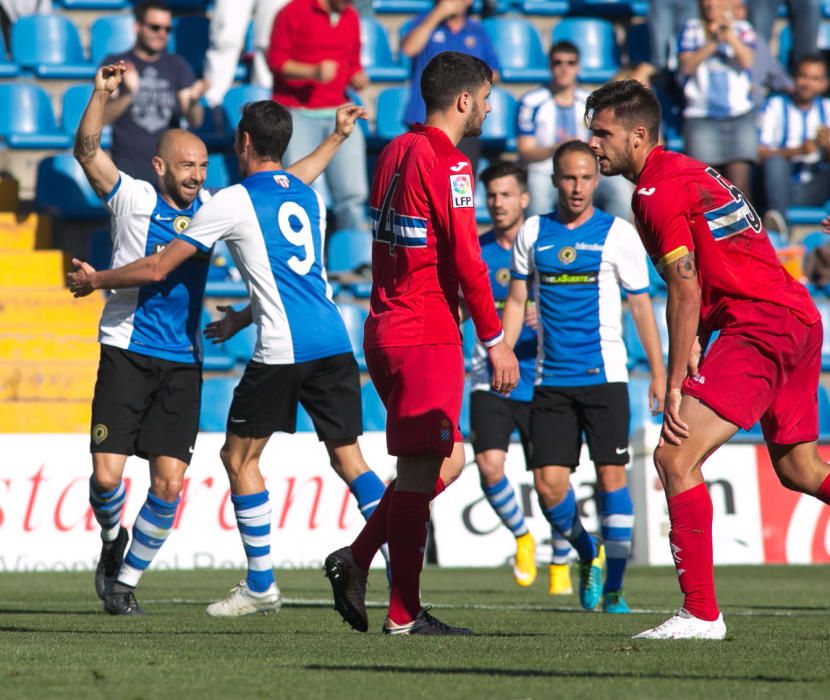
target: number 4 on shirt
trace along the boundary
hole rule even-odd
[[[387,243],[389,246],[389,255],[395,255],[396,238],[394,227],[395,210],[390,207],[400,178],[399,173],[395,173],[392,177],[391,181],[383,199],[379,214],[379,219],[375,235],[375,240]]]

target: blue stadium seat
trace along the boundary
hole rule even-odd
[[[823,326],[822,364],[822,371],[830,371],[830,302],[826,299],[813,299],[820,313]]]
[[[459,421],[459,428],[464,438],[468,438],[471,430],[470,415],[470,394],[472,386],[469,378],[466,378],[464,384],[462,404]]]
[[[820,435],[827,437],[830,433],[830,397],[826,386],[820,384],[818,388],[818,405],[819,431]]]
[[[636,327],[630,312],[626,307],[623,312],[623,338],[628,358],[628,365],[629,369],[633,369],[638,366],[644,368],[648,368],[647,356],[636,331]]]
[[[383,141],[388,141],[405,132],[406,128],[404,121],[405,113],[409,98],[409,89],[405,87],[390,87],[380,91],[377,97],[376,110],[376,126],[375,130],[377,137]]]
[[[619,49],[617,45],[613,26],[610,21],[600,18],[566,17],[553,28],[552,37],[553,43],[566,39],[580,48],[580,69],[579,80],[588,83],[601,83],[610,80],[620,68]]]
[[[383,81],[392,82],[405,81],[408,77],[408,68],[394,59],[385,28],[379,22],[372,18],[364,17],[361,21],[361,62],[371,81]]]
[[[647,258],[647,263],[649,274],[649,293],[651,297],[658,296],[665,297],[667,293],[667,288],[665,282],[658,272],[649,258]]]
[[[656,88],[655,92],[661,105],[661,128],[665,145],[668,149],[673,151],[682,152],[684,147],[681,124],[682,118],[682,110],[679,104],[673,101],[667,92]]]
[[[62,98],[61,121],[61,127],[63,131],[74,142],[74,137],[93,90],[92,82],[70,86],[65,92]],[[109,150],[112,140],[112,128],[108,125],[103,128],[101,135],[101,147]]]
[[[830,238],[820,230],[818,231],[813,231],[807,234],[801,239],[800,244],[804,247],[806,256],[816,248],[829,242],[830,242]]]
[[[71,154],[61,154],[42,159],[37,168],[36,195],[36,203],[39,210],[54,216],[65,218],[98,218],[108,216],[102,203],[91,187],[81,167]]]
[[[238,377],[210,377],[205,379],[202,386],[201,403],[201,410],[199,427],[200,431],[209,432],[225,432],[229,408],[233,397],[233,392],[239,381]]]
[[[112,246],[111,231],[108,229],[98,229],[91,234],[89,241],[88,250],[86,259],[93,268],[100,270],[110,269],[112,257]]]
[[[169,52],[178,54],[188,62],[197,77],[202,77],[204,70],[205,55],[209,45],[209,31],[210,21],[204,15],[185,15],[187,16],[176,17],[173,22],[173,31],[170,36],[168,47]]]
[[[481,138],[484,149],[500,152],[505,151],[516,151],[516,123],[517,101],[509,91],[494,86],[489,99],[491,110],[483,123]]]
[[[486,19],[482,24],[496,51],[501,67],[501,78],[506,82],[546,82],[550,80],[548,61],[539,36],[533,24],[527,20],[519,18],[513,19],[499,17]]]
[[[603,17],[613,17],[644,16],[648,13],[649,5],[648,0],[572,0],[571,11],[580,14]]]
[[[9,61],[6,47],[2,32],[0,32],[0,78],[7,78],[16,77],[20,72],[18,67],[14,62]]]
[[[565,16],[570,10],[570,0],[523,0],[519,4],[524,15],[533,16],[533,15],[542,16]]]
[[[225,121],[225,131],[229,134],[233,134],[236,127],[241,116],[241,112],[244,105],[250,102],[271,99],[272,95],[270,89],[264,87],[252,85],[243,85],[230,88],[224,96],[222,108],[224,113]]]
[[[326,257],[325,266],[328,273],[337,274],[351,272],[356,272],[371,265],[372,247],[372,236],[367,231],[359,230],[340,230],[334,232],[328,239],[326,247]]]
[[[495,15],[503,15],[513,10],[515,5],[519,5],[513,1],[515,0],[496,0]],[[473,0],[473,3],[471,7],[471,12],[477,15],[481,15],[483,10],[484,0]]]
[[[361,392],[363,419],[363,427],[364,431],[385,431],[386,425],[386,409],[379,396],[376,389],[371,381],[367,381],[361,388]]]
[[[827,205],[820,207],[805,206],[789,207],[786,211],[786,220],[791,225],[801,225],[810,226],[820,224],[821,220],[828,215],[828,210]]]
[[[650,378],[641,377],[630,377],[628,389],[629,393],[630,415],[629,432],[632,433],[636,430],[650,423],[659,424],[662,422],[662,413],[655,416],[651,415],[651,407],[649,404],[649,392]]]
[[[126,52],[135,44],[135,18],[131,15],[123,14],[100,17],[92,25],[90,31],[90,51],[92,63],[97,67],[106,56]]]
[[[368,315],[368,311],[362,306],[352,303],[344,303],[338,305],[346,327],[352,346],[353,351],[361,372],[366,370],[363,346],[364,324]]]
[[[251,359],[257,339],[257,330],[256,325],[252,323],[227,340],[224,344],[226,354],[234,358],[236,362],[246,363]],[[235,307],[238,309],[242,307]]]
[[[301,433],[306,432],[315,432],[314,424],[310,416],[303,406],[298,403],[297,410],[296,431]]]
[[[233,368],[236,363],[235,359],[227,354],[223,343],[215,344],[212,339],[205,338],[203,332],[206,325],[212,321],[212,317],[206,309],[202,309],[200,329],[202,333],[203,359],[203,371],[227,371]]]
[[[12,53],[15,61],[22,69],[33,72],[39,79],[78,79],[91,78],[95,73],[95,66],[88,61],[84,53],[78,32],[74,24],[61,15],[32,15],[19,18],[13,25],[11,35]]]
[[[13,83],[0,83],[0,136],[8,147],[15,149],[58,149],[70,147],[72,140],[68,135],[58,129],[49,96],[42,88],[35,84]]]
[[[68,10],[107,10],[111,11],[124,9],[131,6],[129,0],[57,0],[56,4],[61,6]]]
[[[778,36],[779,46],[779,50],[778,57],[783,66],[789,66],[790,53],[792,48],[792,36],[790,24],[786,23]],[[830,50],[830,22],[824,21],[820,23],[819,28],[816,48],[820,51],[825,51]]]
[[[651,61],[651,52],[649,32],[649,26],[646,22],[630,25],[626,34],[626,49],[628,57],[628,64],[632,66],[642,63]]]
[[[208,169],[204,187],[214,189],[224,188],[236,183],[239,181],[238,162],[235,155],[226,153],[211,153],[208,157]]]
[[[471,318],[467,318],[462,325],[462,347],[465,365],[465,368],[469,371],[474,350],[477,343],[477,338],[474,325]]]
[[[393,14],[417,14],[429,12],[433,8],[434,4],[431,0],[373,0],[373,5],[375,12],[382,14],[386,13]]]

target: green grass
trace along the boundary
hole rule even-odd
[[[516,588],[507,570],[426,570],[423,579],[424,597],[443,621],[472,626],[478,634],[470,638],[389,638],[379,634],[385,613],[383,573],[373,573],[375,587],[369,589],[371,631],[364,635],[349,630],[330,607],[328,584],[319,571],[280,571],[278,578],[286,602],[281,613],[221,621],[205,616],[204,605],[225,594],[241,575],[231,571],[149,572],[137,595],[149,615],[128,619],[105,616],[93,594],[91,573],[0,573],[0,698],[301,698],[609,698],[830,698],[830,605],[828,599],[829,567],[722,567],[717,571],[718,589],[730,633],[726,642],[632,642],[630,635],[662,621],[679,600],[673,568],[631,568],[627,578],[627,600],[638,612],[624,617],[582,612],[575,597],[547,597],[544,576],[530,590]]]

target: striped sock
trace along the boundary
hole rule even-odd
[[[596,556],[596,552],[593,540],[583,527],[577,511],[574,490],[570,487],[565,498],[554,507],[544,510],[545,516],[553,528],[573,546],[582,561],[590,561]]]
[[[555,528],[551,527],[552,556],[551,563],[557,565],[568,564],[571,550],[570,543],[556,532]]]
[[[143,505],[133,526],[132,541],[117,578],[117,583],[127,586],[135,587],[166,539],[172,527],[179,502],[179,498],[172,502],[166,502],[148,492],[146,501]]]
[[[380,479],[373,471],[370,470],[356,477],[349,485],[350,490],[357,502],[360,511],[365,520],[368,520],[371,515],[374,511],[383,495],[386,487]]]
[[[270,539],[271,509],[268,490],[259,493],[246,495],[238,495],[232,494],[231,499],[234,505],[236,517],[248,564],[246,583],[249,590],[258,593],[266,592],[275,581],[270,554]]]
[[[621,591],[624,574],[631,548],[631,543],[634,520],[633,504],[626,486],[614,491],[600,494],[601,531],[606,550],[607,562],[606,577],[603,592]]]
[[[111,542],[115,540],[120,529],[120,519],[126,497],[126,491],[123,479],[115,489],[106,492],[99,489],[91,476],[89,482],[89,501],[95,517],[102,529],[101,535],[104,542]]]
[[[528,530],[523,513],[517,501],[515,493],[508,479],[505,475],[499,482],[491,486],[487,486],[482,482],[482,489],[488,502],[504,524],[516,538],[526,534]]]

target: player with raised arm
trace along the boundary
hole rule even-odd
[[[530,421],[534,483],[543,512],[554,530],[570,542],[579,555],[580,574],[579,591],[582,608],[594,609],[602,598],[604,611],[612,613],[630,612],[623,595],[623,578],[630,551],[634,517],[633,505],[628,491],[625,466],[629,460],[629,411],[627,357],[622,336],[621,288],[626,291],[629,307],[651,368],[650,400],[656,413],[662,408],[665,374],[657,328],[648,292],[649,282],[646,254],[633,226],[593,206],[593,197],[600,178],[595,158],[587,144],[576,139],[559,145],[553,157],[553,178],[559,199],[554,212],[528,218],[514,241],[509,295],[502,314],[507,343],[514,344],[519,336],[530,286],[536,299],[540,338],[535,388]],[[583,432],[596,468],[599,495],[602,542],[589,535],[582,526],[569,474],[579,465]],[[604,585],[601,572],[607,552],[607,569]]]
[[[830,503],[830,466],[820,459],[816,446],[818,431],[817,391],[821,367],[822,328],[818,312],[806,289],[783,269],[755,211],[742,192],[709,166],[659,146],[660,105],[653,93],[634,80],[609,83],[590,95],[585,111],[593,135],[590,142],[603,174],[622,174],[636,185],[632,206],[645,247],[669,288],[666,313],[669,336],[669,366],[663,426],[654,461],[666,494],[671,525],[669,540],[685,602],[679,612],[664,623],[635,637],[649,639],[724,639],[727,629],[716,600],[713,576],[712,503],[700,469],[705,459],[741,428],[748,429],[760,419],[771,462],[782,485]],[[701,361],[710,333],[721,331]]]
[[[469,160],[455,147],[464,136],[478,136],[489,108],[487,100],[492,84],[492,70],[478,58],[455,52],[443,52],[434,57],[421,74],[421,88],[428,118],[388,144],[378,159],[370,200],[374,234],[371,310],[366,323],[364,344],[369,373],[387,409],[387,444],[389,453],[398,457],[396,482],[388,488],[372,517],[352,545],[330,554],[325,563],[338,612],[354,628],[365,632],[369,625],[364,604],[366,573],[380,542],[388,541],[392,581],[388,614],[382,630],[386,634],[470,634],[470,629],[447,626],[421,607],[419,588],[431,499],[444,488],[439,476],[445,459],[454,473],[460,472],[464,459],[459,422],[464,386],[464,365],[458,320],[459,288],[493,367],[493,389],[507,394],[517,385],[518,361],[504,342],[485,265],[481,259],[475,220],[473,176]]]

